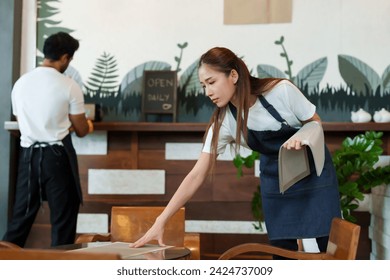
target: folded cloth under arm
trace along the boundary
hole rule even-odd
[[[320,123],[316,121],[312,121],[302,126],[297,132],[286,141],[297,139],[301,141],[302,145],[306,145],[299,150],[283,148],[283,144],[279,150],[279,185],[281,194],[295,183],[310,174],[310,168],[307,156],[307,152],[306,148],[309,147],[313,155],[314,162],[317,176],[321,175],[324,165],[325,160],[324,137],[323,129]]]

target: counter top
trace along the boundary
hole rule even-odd
[[[135,131],[168,132],[172,131],[204,132],[207,126],[207,123],[168,123],[158,122],[160,123],[152,122],[94,122],[94,130],[107,131]],[[381,131],[390,131],[390,123],[377,123],[373,122],[363,123],[341,122],[324,122],[322,123],[324,131],[329,132],[334,132],[351,131],[362,132],[370,130]],[[4,124],[4,129],[12,131],[14,130],[18,130],[18,125],[16,121],[6,121]]]

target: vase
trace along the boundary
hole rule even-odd
[[[390,122],[390,112],[383,108],[379,111],[375,111],[373,118],[375,122],[379,123],[383,123]]]
[[[351,111],[351,121],[355,123],[365,123],[371,121],[372,116],[371,115],[371,114],[365,111],[361,108],[360,109],[354,112],[355,111]]]

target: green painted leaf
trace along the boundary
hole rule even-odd
[[[61,23],[61,21],[53,20],[45,19],[43,23],[46,25],[57,25]]]
[[[204,93],[203,89],[200,84],[198,76],[198,66],[199,60],[197,60],[191,64],[182,74],[179,81],[179,90],[184,97],[187,97],[193,95],[197,96],[199,94],[204,95]]]
[[[94,82],[97,84],[99,84],[101,80],[100,78],[103,76],[99,77],[98,75],[95,75],[95,77],[92,77],[88,80]],[[97,77],[99,78],[94,78]]]
[[[183,44],[179,44],[181,43],[177,44],[178,47],[182,49],[187,47],[188,46],[188,42],[184,42]]]
[[[283,44],[284,40],[284,36],[280,36],[282,37],[278,40],[274,42],[274,43],[278,45]]]
[[[339,70],[342,77],[349,87],[359,96],[363,95],[364,96],[373,94],[381,84],[381,80],[379,76],[372,68],[362,61],[354,57],[346,55],[338,55],[339,66]]]
[[[303,68],[303,69],[299,71],[296,77],[297,82],[300,87],[306,86],[307,84],[308,88],[309,93],[313,91],[318,85],[321,81],[325,73],[327,66],[327,59],[328,58],[325,57],[318,59]]]
[[[382,83],[383,91],[388,93],[389,95],[390,91],[390,64],[385,70],[382,76]]]
[[[119,76],[117,75],[111,75],[118,71],[116,61],[114,56],[108,53],[104,52],[97,59],[93,69],[85,87],[87,90],[87,94],[91,96],[100,96],[102,95],[106,97],[110,96],[113,97],[117,94],[117,90],[118,86],[116,78]]]
[[[67,28],[60,27],[59,25],[62,21],[50,18],[56,15],[61,11],[57,7],[53,7],[61,1],[59,0],[47,0],[43,1],[39,0],[37,2],[37,55],[36,57],[38,66],[43,60],[43,48],[44,40],[49,36],[60,31],[70,33],[74,31],[74,30]]]
[[[286,78],[285,74],[280,70],[272,65],[261,64],[257,66],[258,77],[261,78],[267,78],[271,77],[278,78]]]
[[[61,1],[57,0],[49,0],[41,1],[43,0],[38,0],[37,2],[37,6],[38,10],[39,18],[46,18],[54,15],[59,13],[60,11],[59,9],[54,7],[50,5],[51,3],[49,2],[58,3]]]

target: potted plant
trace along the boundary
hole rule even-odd
[[[359,202],[363,200],[365,193],[369,193],[372,188],[379,185],[390,183],[390,166],[375,166],[383,152],[381,136],[383,136],[383,132],[367,131],[363,134],[359,134],[353,138],[347,137],[342,143],[341,147],[333,153],[332,158],[336,171],[339,184],[340,202],[343,218],[349,221],[354,222],[358,221],[352,212],[358,208]]]

